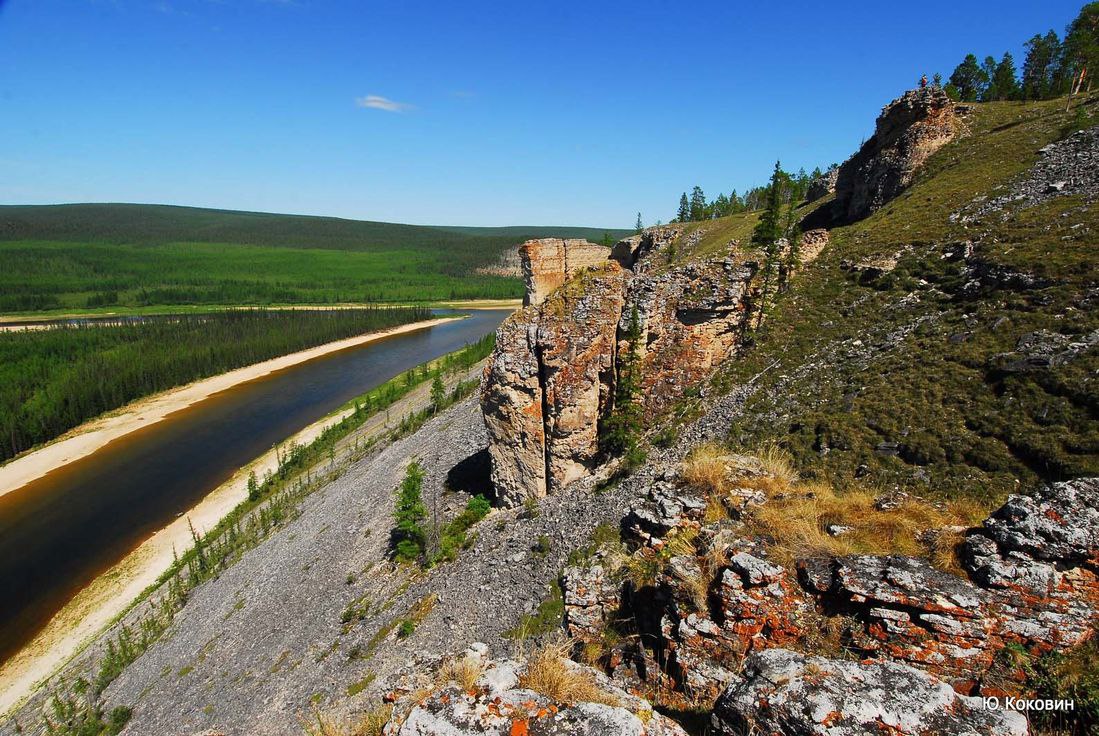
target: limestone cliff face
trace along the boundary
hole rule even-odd
[[[606,262],[597,270],[589,271],[552,294],[543,305],[538,331],[538,340],[542,370],[545,414],[547,492],[554,492],[586,473],[598,454],[598,421],[609,410],[613,379],[618,320],[624,302],[626,281],[624,271],[614,262]]]
[[[575,275],[593,266],[598,266],[607,260],[611,249],[580,239],[564,239],[546,238],[527,241],[520,248],[520,264],[526,287],[524,306],[536,306],[542,303],[547,296]]]
[[[496,351],[486,368],[482,389],[482,407],[489,435],[493,482],[500,504],[512,506],[556,490],[584,474],[598,453],[598,419],[607,412],[613,378],[617,325],[624,299],[625,273],[615,262],[607,261],[579,276],[536,306],[527,307],[512,315],[498,330]]]
[[[537,352],[537,332],[539,309],[527,306],[513,315],[500,326],[497,333],[496,349],[491,361],[486,365],[482,383],[481,405],[490,442],[491,478],[502,505],[512,506],[522,502],[525,497],[541,497],[546,494],[545,439],[541,369]]]
[[[528,305],[502,324],[482,389],[482,406],[489,434],[493,482],[499,503],[510,507],[555,491],[589,472],[599,458],[598,424],[612,409],[617,357],[627,348],[622,339],[636,308],[642,330],[642,389],[638,398],[649,418],[663,412],[736,350],[751,301],[757,264],[728,257],[666,269],[664,252],[682,234],[677,227],[658,227],[621,242],[612,250],[577,241],[528,241],[519,251],[528,286]],[[544,291],[568,276],[550,292]]]
[[[663,273],[638,275],[631,283],[630,294],[619,323],[620,334],[625,334],[636,307],[644,338],[641,348],[641,402],[649,418],[666,410],[690,388],[708,376],[717,365],[732,353],[740,341],[751,295],[751,282],[758,269],[756,262],[738,264],[732,257],[708,262],[689,264]]]
[[[955,137],[961,127],[952,102],[944,91],[935,87],[909,91],[884,107],[876,122],[875,133],[856,154],[840,167],[835,185],[835,213],[842,220],[853,221],[867,216],[896,196],[910,184],[916,171],[928,157]]]

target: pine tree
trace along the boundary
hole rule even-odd
[[[785,272],[789,270],[791,263],[782,264],[779,259],[782,240],[786,240],[789,246],[788,257],[791,252],[795,259],[800,236],[794,207],[788,205],[791,179],[782,169],[780,161],[776,161],[770,184],[766,189],[765,207],[753,232],[751,243],[763,252],[762,278],[756,322],[757,327],[769,307],[771,298]]]
[[[1036,100],[1045,99],[1055,92],[1055,86],[1057,75],[1057,61],[1060,54],[1060,42],[1055,32],[1051,30],[1044,36],[1037,34],[1026,42],[1027,54],[1024,64],[1022,86],[1023,98]]]
[[[412,460],[407,466],[405,476],[399,488],[395,515],[396,527],[392,536],[396,559],[403,561],[414,561],[422,555],[425,549],[426,533],[423,524],[427,516],[421,493],[424,474],[423,468],[417,460]]]
[[[1075,94],[1085,87],[1091,90],[1090,75],[1094,75],[1099,67],[1099,2],[1091,2],[1084,6],[1077,17],[1067,29],[1064,44],[1064,65],[1071,80],[1069,92]]]
[[[992,87],[992,83],[997,67],[997,61],[990,55],[985,57],[981,65],[981,69],[984,80],[984,84],[980,94],[980,100],[987,101],[991,98],[989,97]]]
[[[679,201],[679,206],[676,219],[677,222],[686,222],[690,220],[690,210],[687,195],[684,191]]]
[[[976,56],[972,54],[968,54],[952,73],[949,81],[951,85],[957,89],[960,99],[964,101],[975,101],[988,83],[987,75],[978,63]]]
[[[644,228],[641,213],[638,211],[635,226],[635,232],[640,234]]]

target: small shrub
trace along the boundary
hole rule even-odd
[[[410,619],[403,619],[398,627],[398,637],[403,639],[412,635],[416,629],[416,622]]]
[[[532,548],[534,553],[539,556],[546,556],[551,550],[551,542],[548,536],[544,535],[540,535],[536,543]]]

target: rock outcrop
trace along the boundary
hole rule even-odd
[[[670,268],[655,268],[681,233],[676,227],[657,227],[602,251],[581,241],[539,240],[526,243],[519,249],[524,272],[528,275],[528,306],[512,315],[499,330],[495,352],[485,372],[481,399],[489,433],[493,483],[499,503],[509,507],[551,493],[589,472],[598,455],[598,425],[611,410],[618,358],[628,347],[623,338],[636,310],[643,338],[637,347],[641,362],[640,402],[648,418],[663,412],[736,350],[752,303],[757,263],[727,257]],[[811,233],[806,249],[815,256],[827,241],[826,232]]]
[[[588,268],[601,265],[610,256],[610,249],[581,239],[566,239],[547,238],[527,241],[520,248],[519,255],[520,265],[526,287],[524,306],[536,306],[542,303],[547,296],[574,276]]]
[[[490,659],[485,644],[474,644],[462,657],[458,670],[476,677],[471,685],[447,678],[445,672],[426,697],[397,696],[393,714],[381,732],[387,736],[606,736],[687,736],[679,725],[654,710],[651,704],[616,687],[597,671],[567,660],[560,663],[567,677],[582,678],[587,684],[588,697],[598,700],[570,699],[564,702],[539,691],[531,684],[527,662]]]
[[[644,339],[640,347],[641,366],[642,402],[647,416],[652,417],[666,410],[690,388],[709,375],[718,364],[731,355],[741,340],[751,301],[752,282],[759,268],[755,261],[741,263],[732,257],[689,264],[660,273],[645,274],[633,279],[619,326],[620,333],[625,335],[636,308]]]
[[[871,733],[891,734],[895,736],[921,736],[925,734],[965,734],[973,736],[1027,736],[1029,729],[1026,719],[1020,712],[986,709],[980,699],[958,695],[949,684],[907,665],[890,662],[852,662],[810,656],[782,649],[770,649],[749,657],[739,678],[724,691],[716,703],[711,718],[712,732],[726,736],[750,733],[810,736],[827,733],[833,736],[852,736]]]
[[[954,104],[942,89],[929,87],[908,92],[884,107],[877,120],[874,134],[863,145],[857,153],[840,167],[835,186],[836,197],[834,205],[836,214],[841,221],[853,221],[867,216],[895,197],[910,184],[916,171],[930,155],[954,138],[961,126],[954,111]]]
[[[836,191],[836,183],[838,175],[838,167],[831,169],[810,181],[806,194],[806,201],[810,203],[823,198]]]
[[[499,329],[495,352],[486,368],[482,389],[482,407],[489,435],[493,485],[500,505],[516,506],[528,498],[540,498],[584,474],[598,453],[598,420],[609,408],[618,322],[624,301],[625,277],[622,269],[613,261],[605,261],[597,268],[581,273],[564,288],[558,289],[539,305],[524,308],[510,317]]]
[[[606,582],[605,562],[580,590],[588,595],[586,612],[614,611],[618,621],[635,621],[646,647],[613,654],[610,661],[642,660],[649,684],[690,704],[712,703],[751,653],[780,647],[820,647],[822,635],[861,656],[900,663],[928,673],[965,695],[1019,695],[1026,675],[1018,668],[1006,672],[996,655],[1007,646],[1036,656],[1080,645],[1091,637],[1099,620],[1099,585],[1096,574],[1099,551],[1099,478],[1056,483],[1029,496],[1013,496],[965,539],[963,564],[971,579],[935,568],[925,559],[901,556],[855,555],[801,559],[793,572],[769,559],[767,543],[739,536],[736,524],[706,523],[706,502],[662,480],[622,518],[627,541],[640,546],[633,554],[655,561],[673,540],[692,539],[690,551],[669,557],[647,595],[624,595],[616,603]],[[723,500],[734,517],[768,501],[758,490],[736,488],[735,482]],[[599,639],[605,616],[568,613],[572,633],[587,642]],[[757,479],[760,470],[746,463],[731,470],[732,478]],[[565,579],[566,602],[582,576],[574,573]]]

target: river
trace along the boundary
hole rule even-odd
[[[16,653],[80,590],[151,536],[232,476],[241,467],[310,424],[403,371],[457,349],[493,331],[511,310],[473,310],[469,317],[336,352],[233,387],[168,416],[161,421],[127,435],[0,498],[0,664]]]

